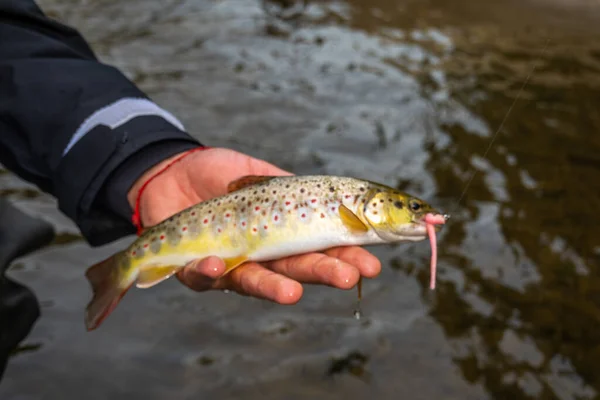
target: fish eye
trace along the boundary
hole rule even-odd
[[[414,201],[411,201],[409,205],[412,211],[416,211],[415,212],[421,209],[421,204],[413,200]]]

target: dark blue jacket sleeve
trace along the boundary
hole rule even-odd
[[[8,169],[57,198],[60,209],[77,224],[87,241],[93,245],[101,245],[136,231],[130,220],[132,210],[126,200],[127,192],[136,179],[150,167],[170,156],[200,145],[198,141],[186,133],[182,125],[175,117],[152,101],[117,69],[99,62],[86,42],[78,32],[47,17],[32,0],[0,0],[0,162]]]

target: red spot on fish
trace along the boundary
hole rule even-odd
[[[285,204],[287,206],[288,206],[292,203],[290,201],[286,201]]]
[[[335,207],[331,207],[331,210],[334,211],[335,211],[336,208]]]
[[[304,213],[302,213],[301,216],[301,218],[306,218],[306,214]]]
[[[242,226],[245,227],[246,226],[246,222],[242,222]]]
[[[208,219],[204,219],[203,223],[206,224],[208,224],[209,220]]]
[[[297,203],[294,208],[296,210],[297,210],[299,206]]]
[[[253,232],[257,232],[257,228],[253,228],[253,230],[252,228]]]
[[[268,226],[266,225],[265,224],[263,228],[266,230],[268,229]]]
[[[266,216],[267,213],[265,212],[267,211],[263,211],[262,214],[264,216]]]
[[[321,218],[325,218],[325,215],[322,213],[320,214]]]
[[[191,215],[191,216],[195,216],[196,214],[196,212],[192,212]]]
[[[145,245],[144,243],[144,248],[148,248],[149,246],[149,245],[147,242]]]
[[[275,215],[274,218],[275,221],[278,221],[279,220],[279,216]]]
[[[160,238],[160,240],[164,240],[165,239],[165,235],[161,235]]]
[[[257,205],[255,208],[255,211],[259,211],[260,209],[259,205],[258,207]]]
[[[183,226],[185,227],[182,227],[182,231],[184,232],[187,231],[187,227]]]
[[[223,231],[221,230],[223,229],[219,228],[217,229],[218,233],[221,233]]]
[[[134,251],[132,252],[132,256],[134,256],[138,253],[135,251]]]
[[[347,199],[351,198],[351,195],[350,195],[346,194],[348,195],[343,196]]]
[[[221,204],[220,200],[217,204],[217,206],[220,206]]]
[[[311,203],[313,203],[313,204],[317,202],[317,199],[313,199],[312,198]]]
[[[231,214],[229,213],[225,214],[226,219],[227,218],[230,218]]]

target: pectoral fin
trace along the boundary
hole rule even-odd
[[[260,183],[265,182],[274,178],[274,176],[267,176],[251,175],[247,175],[249,176],[244,176],[233,181],[228,184],[227,191],[230,193],[241,189],[245,187]]]
[[[181,268],[176,266],[153,266],[140,271],[137,279],[136,286],[138,288],[143,288],[141,289],[149,288],[169,278],[177,272]]]
[[[369,229],[352,211],[342,204],[339,208],[340,217],[344,225],[351,231],[363,233],[368,231]]]
[[[248,260],[247,256],[244,255],[242,256],[222,259],[225,263],[226,267],[226,271],[221,275],[224,276],[230,272],[234,269],[242,264]]]

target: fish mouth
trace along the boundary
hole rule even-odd
[[[416,221],[414,221],[414,224],[423,227],[423,235],[427,235],[427,225],[432,225],[437,233],[442,229],[442,225],[446,223],[451,216],[448,214],[444,214],[437,212],[429,213],[423,215]]]

